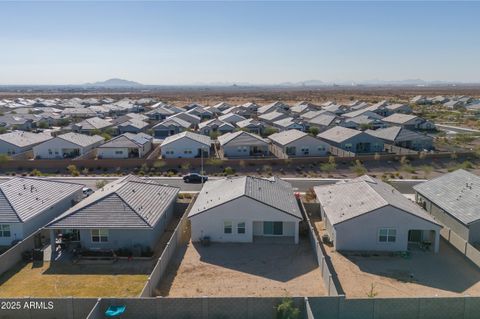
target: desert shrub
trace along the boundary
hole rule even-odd
[[[108,182],[105,180],[98,180],[96,183],[97,190],[98,189],[100,189],[104,187]]]
[[[276,306],[276,318],[279,319],[299,319],[300,317],[300,310],[296,307],[295,306],[293,300],[290,298],[284,298],[281,303]]]
[[[360,160],[356,160],[354,164],[351,168],[352,171],[358,176],[359,176],[363,175],[367,173],[367,169],[365,167],[361,162]]]
[[[223,173],[227,175],[231,175],[235,174],[235,170],[231,167],[225,167],[223,172],[225,172]]]
[[[67,167],[67,171],[68,171],[70,175],[75,177],[80,175],[80,173],[75,165],[68,165]]]

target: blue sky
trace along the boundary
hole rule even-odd
[[[413,79],[480,82],[480,2],[286,2],[137,2],[0,2],[0,84],[74,84],[103,80],[114,77],[124,78],[147,84],[183,84],[221,82],[278,83],[311,80],[335,81],[392,80]]]

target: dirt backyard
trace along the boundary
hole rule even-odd
[[[344,254],[336,251],[331,247],[324,245],[328,255],[331,260],[347,298],[386,297],[453,296],[469,295],[480,296],[480,270],[443,239],[440,244],[440,250],[438,254],[412,249],[410,256],[405,256],[385,254],[370,254],[352,253]],[[315,225],[320,234],[324,232],[323,227],[323,222],[316,220]]]
[[[161,296],[184,297],[213,296],[320,296],[326,294],[322,281],[320,271],[315,261],[310,245],[307,240],[302,240],[299,245],[289,244],[266,244],[262,243],[244,244],[213,244],[208,247],[203,247],[195,243],[190,242],[184,250],[178,252],[169,269],[167,275],[158,288],[157,294]]]

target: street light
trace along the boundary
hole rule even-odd
[[[203,146],[201,148],[201,173],[200,171],[201,179],[201,183],[203,187],[204,180],[203,175],[204,175],[203,168],[203,156],[204,148],[205,148],[207,147]]]

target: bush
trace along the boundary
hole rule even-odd
[[[72,176],[76,177],[80,175],[80,173],[75,165],[69,165],[68,167],[67,165],[67,170],[71,176]]]
[[[354,165],[351,168],[354,173],[358,176],[361,176],[367,173],[367,169],[365,167],[360,161],[361,160],[356,160]]]
[[[43,175],[40,170],[36,169],[35,169],[31,171],[30,176],[38,176],[36,177],[41,176]]]
[[[231,167],[225,167],[223,172],[225,172],[223,173],[227,175],[231,175],[235,174],[235,170]]]
[[[107,184],[109,183],[105,180],[98,180],[96,183],[96,185],[97,189],[101,189],[102,188]]]
[[[211,158],[206,161],[206,165],[219,166],[220,166],[224,163],[223,162],[221,159]]]
[[[292,299],[290,298],[284,298],[281,303],[276,306],[276,318],[279,319],[299,319],[300,317],[300,310],[296,307],[295,306]]]

